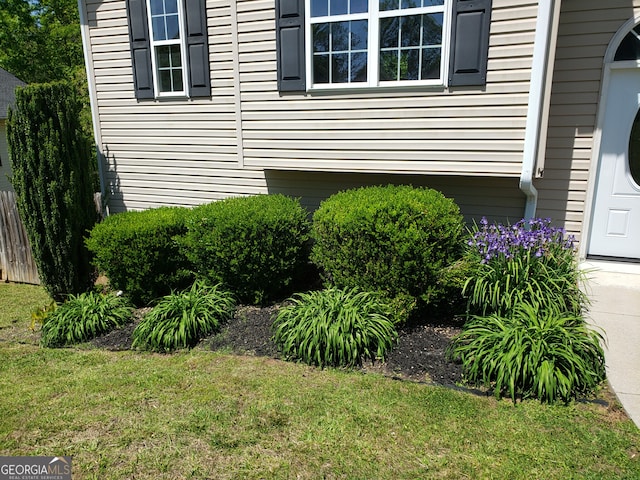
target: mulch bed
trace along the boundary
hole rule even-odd
[[[461,380],[462,371],[460,365],[447,359],[445,353],[452,337],[461,331],[460,324],[413,325],[402,328],[399,332],[398,342],[384,363],[374,363],[368,362],[361,368],[366,372],[375,372],[396,378],[445,385],[454,385]],[[227,351],[234,354],[264,356],[275,358],[280,358],[278,351],[272,341],[270,328],[273,316],[277,311],[278,305],[265,307],[242,306],[237,309],[233,318],[225,324],[220,333],[205,339],[199,344],[198,348]],[[137,310],[134,323],[113,331],[92,341],[96,347],[112,350],[126,350],[131,348],[131,336],[134,328],[148,309]]]

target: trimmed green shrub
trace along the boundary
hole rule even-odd
[[[451,272],[462,255],[463,219],[455,202],[432,189],[390,185],[347,190],[334,195],[322,203],[313,216],[312,236],[315,241],[310,258],[320,269],[327,283],[346,288],[356,287],[364,291],[380,291],[391,298],[408,297],[425,304],[437,306],[459,295],[460,282],[455,280],[458,276]]]
[[[133,310],[126,299],[112,294],[105,295],[94,292],[86,292],[78,295],[70,295],[65,302],[49,312],[44,320],[42,328],[41,345],[47,347],[59,347],[84,342],[106,333],[116,327],[122,326],[131,321]]]
[[[518,394],[525,398],[536,398],[549,403],[561,400],[566,402],[580,394],[591,394],[605,378],[604,354],[601,345],[603,338],[597,331],[589,329],[583,318],[572,312],[566,312],[554,306],[541,307],[527,303],[518,303],[506,317],[495,313],[488,316],[475,316],[470,318],[459,335],[452,340],[448,353],[452,359],[461,361],[465,377],[468,382],[493,389],[497,398],[507,394],[515,402]]]
[[[65,82],[47,84],[36,84],[17,89],[15,107],[8,112],[7,136],[13,175],[11,181],[17,196],[17,206],[21,218],[24,223],[42,284],[55,301],[62,301],[67,294],[76,294],[89,290],[95,277],[83,239],[98,219],[97,211],[93,200],[93,191],[90,165],[92,161],[89,138],[83,133],[79,119],[81,106],[71,85]]]
[[[190,263],[181,251],[175,238],[186,234],[186,218],[190,212],[187,208],[171,207],[163,207],[144,211],[119,213],[107,218],[92,229],[86,243],[89,249],[93,253],[95,266],[108,277],[111,287],[122,291],[135,305],[142,306],[175,290],[183,289],[193,282]]]
[[[309,224],[307,214],[298,201],[281,195],[258,195],[249,197],[235,197],[196,207],[193,211],[188,224],[189,230],[184,240],[185,253],[195,267],[197,274],[213,284],[221,283],[233,291],[240,302],[262,304],[290,293],[308,261],[308,236]]]
[[[490,224],[483,218],[479,226],[475,227],[469,242],[468,260],[476,265],[464,286],[464,293],[468,299],[468,312],[486,315],[493,313],[506,317],[522,302],[558,309],[580,315],[588,308],[588,297],[579,287],[583,272],[579,269],[574,246],[574,239],[559,228],[551,227],[549,219],[522,220],[511,226]]]
[[[168,352],[182,348],[189,348],[195,346],[200,339],[216,331],[222,322],[226,321],[233,315],[235,304],[231,293],[223,289],[219,285],[211,287],[200,281],[196,281],[190,289],[177,293],[173,293],[161,299],[143,319],[134,330],[132,348],[138,348],[161,352]]]
[[[300,294],[290,300],[292,303],[279,310],[272,326],[274,342],[286,358],[300,360],[310,365],[346,367],[350,367],[361,364],[363,358],[383,359],[398,337],[393,321],[390,318],[390,306],[378,293],[360,292],[354,289],[344,290],[332,288],[326,290]]]

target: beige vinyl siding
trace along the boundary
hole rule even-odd
[[[524,208],[524,197],[518,188],[528,97],[530,69],[537,1],[494,0],[488,80],[487,89],[461,88],[453,92],[421,89],[386,90],[279,96],[276,86],[274,0],[207,1],[212,98],[135,101],[125,0],[86,0],[91,48],[90,64],[94,74],[102,152],[106,158],[105,174],[111,212],[168,205],[193,205],[231,196],[282,192],[299,198],[311,210],[335,191],[366,185],[393,183],[435,187],[456,200],[468,221],[485,215],[501,221],[520,219]]]
[[[233,33],[231,4],[226,1],[207,1],[207,9],[212,95],[210,99],[135,100],[125,2],[121,0],[87,0],[89,30],[102,144],[101,148],[107,163],[105,175],[111,212],[133,209],[142,209],[165,205],[193,205],[230,196],[266,193],[266,183],[261,169],[243,169],[239,167],[236,104],[234,85],[234,52],[237,48]]]
[[[603,2],[596,0],[562,1],[551,100],[544,177],[534,182],[539,191],[538,216],[549,217],[580,238],[583,227],[582,223],[586,208],[591,206],[585,204],[586,200],[590,169],[598,166],[591,163],[593,152],[593,139],[601,91],[601,83],[604,54],[613,36],[624,23],[634,15],[633,4],[640,7],[640,0],[610,0]]]
[[[245,165],[280,169],[371,172],[424,173],[447,175],[519,176],[521,167],[537,1],[494,0],[493,5],[487,89],[462,88],[451,91],[440,89],[375,89],[329,93],[290,94],[279,96],[276,90],[276,62],[273,1],[239,0],[238,7],[239,62]]]
[[[6,134],[6,120],[0,118],[0,191],[14,191],[8,178],[11,173]]]
[[[455,200],[468,223],[476,221],[485,216],[492,220],[516,223],[522,216],[525,200],[518,188],[518,180],[512,178],[441,176],[418,175],[337,173],[285,171],[269,170],[265,172],[269,193],[280,193],[299,198],[304,206],[311,211],[315,210],[323,200],[333,194],[347,189],[375,185],[412,185],[416,187],[429,187],[440,191],[446,196]]]

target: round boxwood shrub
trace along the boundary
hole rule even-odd
[[[434,189],[390,185],[359,188],[338,193],[323,202],[313,216],[312,236],[314,241],[311,257],[328,283],[341,287],[358,288],[365,291],[380,291],[392,298],[411,298],[423,305],[437,306],[451,294],[451,288],[459,289],[452,267],[462,255],[464,225],[459,209],[455,202]]]
[[[184,240],[185,253],[195,267],[197,274],[212,284],[221,283],[235,294],[238,300],[245,303],[263,304],[291,293],[294,284],[300,277],[308,261],[309,222],[307,213],[297,200],[279,194],[229,198],[194,208],[188,223],[188,233]]]
[[[162,207],[143,211],[135,211],[116,214],[109,217],[92,229],[86,242],[89,249],[94,255],[94,263],[98,269],[106,274],[112,288],[122,290],[129,299],[138,306],[142,306],[175,290],[181,290],[192,283],[193,277],[189,262],[180,249],[177,239],[186,233],[186,218],[191,210],[177,207]]]

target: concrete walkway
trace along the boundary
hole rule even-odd
[[[613,262],[589,261],[583,263],[582,267],[589,270],[586,291],[592,302],[590,310],[590,322],[604,330],[607,342],[604,349],[608,380],[624,409],[636,425],[640,427],[640,264],[629,264]]]

